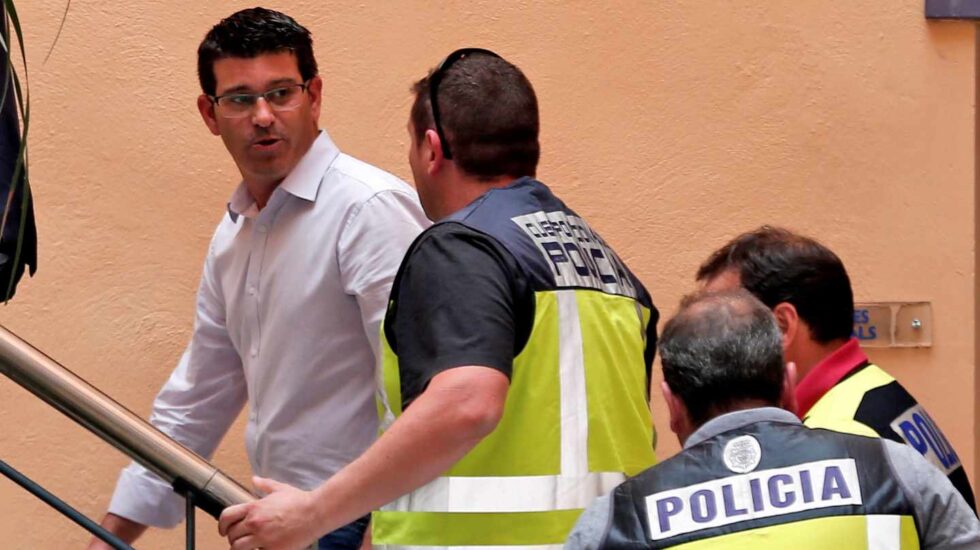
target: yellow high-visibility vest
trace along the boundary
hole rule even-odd
[[[540,183],[525,177],[507,188],[495,190],[449,220],[486,233],[510,251],[530,276],[535,295],[534,321],[528,342],[515,359],[503,416],[495,430],[467,454],[443,476],[385,506],[372,516],[372,544],[382,547],[451,546],[561,546],[581,512],[595,498],[606,493],[627,478],[654,464],[653,430],[648,401],[647,333],[656,312],[645,290],[603,241]],[[403,412],[398,358],[383,333],[383,385],[379,405],[383,430]],[[566,261],[556,261],[556,246],[564,252]]]

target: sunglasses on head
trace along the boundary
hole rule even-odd
[[[458,61],[471,54],[482,54],[500,58],[499,55],[489,50],[480,48],[462,48],[451,53],[438,65],[429,78],[429,94],[433,120],[436,132],[439,137],[444,158],[448,160],[452,160],[452,156],[448,142],[442,128],[440,113],[437,98],[438,86],[441,81],[450,67]]]

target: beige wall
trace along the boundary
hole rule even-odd
[[[821,238],[844,257],[860,300],[929,300],[934,306],[935,346],[928,350],[880,350],[872,355],[918,394],[941,423],[975,479],[974,349],[974,27],[966,23],[926,23],[921,0],[828,2],[771,1],[595,2],[341,2],[294,0],[270,5],[290,13],[313,31],[325,84],[323,124],[345,151],[406,177],[408,85],[450,50],[462,45],[489,46],[523,67],[539,93],[543,122],[541,176],[598,228],[645,281],[666,316],[692,284],[692,272],[711,250],[736,233],[766,222],[787,225]],[[254,3],[166,0],[74,2],[56,51],[42,64],[60,21],[64,0],[18,1],[27,35],[33,114],[31,163],[41,244],[39,273],[0,314],[0,321],[141,414],[147,414],[153,396],[172,368],[190,331],[195,287],[208,240],[237,179],[220,141],[208,134],[196,115],[195,49],[201,36],[221,17]],[[26,472],[90,515],[101,515],[124,457],[6,380],[0,380],[0,457]],[[11,484],[0,479],[0,531],[5,549],[80,547],[87,535]],[[240,425],[216,456],[218,465],[247,480]],[[659,398],[655,406],[663,457],[677,451]],[[142,548],[180,548],[182,533],[151,534]],[[211,521],[201,518],[202,548],[220,548]]]

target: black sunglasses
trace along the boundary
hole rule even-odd
[[[438,65],[429,78],[429,94],[433,120],[436,132],[439,137],[444,158],[451,161],[452,157],[448,142],[441,126],[440,112],[437,100],[437,93],[439,84],[444,77],[449,68],[456,62],[470,54],[478,53],[500,58],[499,55],[489,50],[480,48],[462,48],[451,53]]]

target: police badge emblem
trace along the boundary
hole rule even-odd
[[[726,443],[723,452],[723,460],[726,466],[732,471],[738,473],[745,473],[753,471],[758,465],[761,459],[761,448],[759,443],[754,437],[747,435],[734,438]]]

